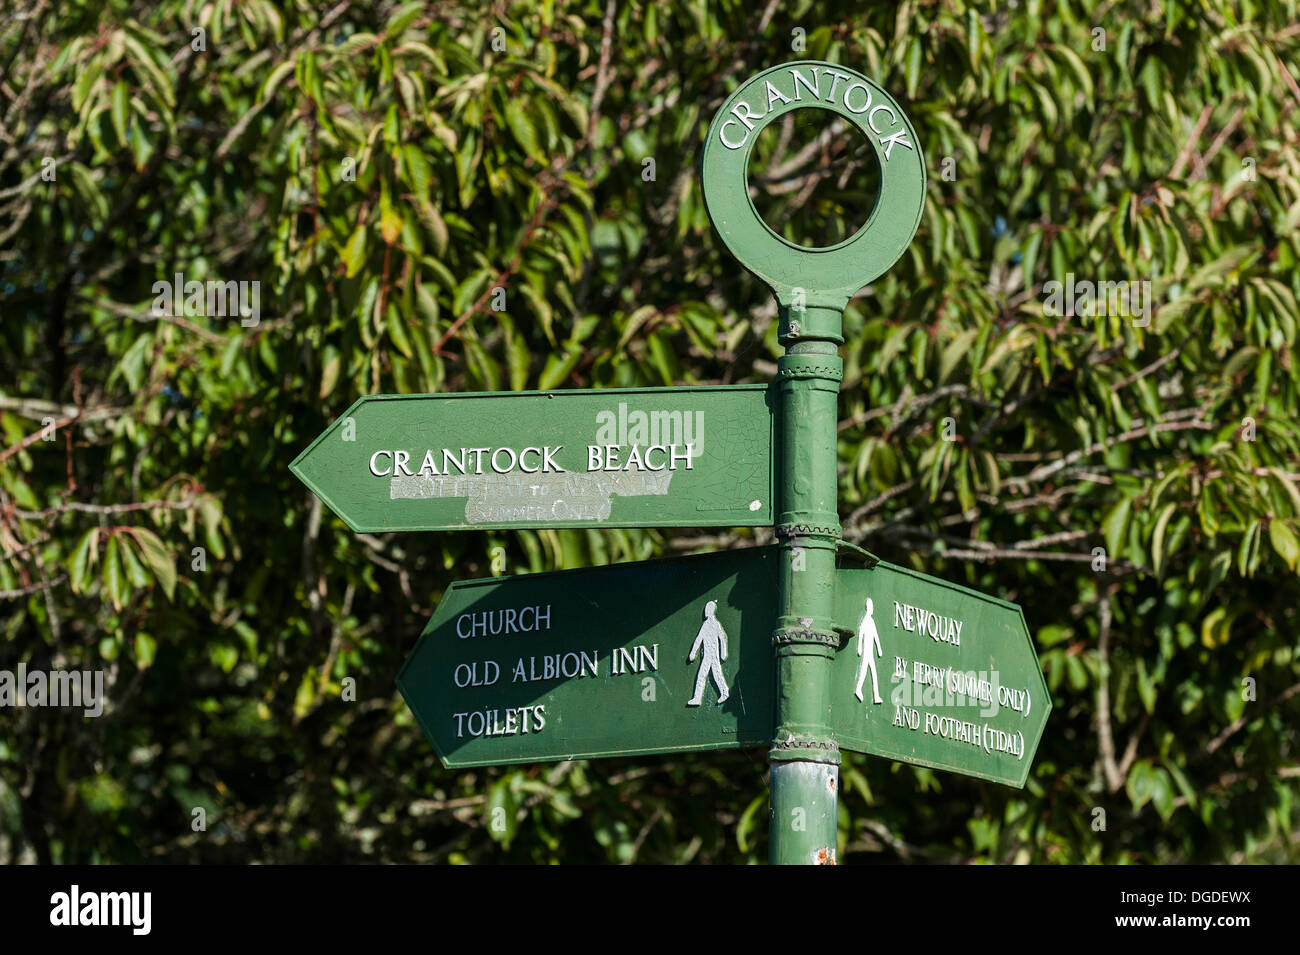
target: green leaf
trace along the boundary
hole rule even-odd
[[[153,340],[151,335],[141,334],[132,344],[120,361],[119,367],[131,391],[135,392],[140,389],[144,376],[146,355]]]
[[[1284,497],[1290,501],[1294,514],[1300,517],[1300,487],[1279,467],[1268,467],[1268,472],[1274,487],[1278,489]]]
[[[239,652],[237,647],[228,643],[219,643],[209,646],[209,659],[225,673],[230,673],[238,662]]]
[[[128,34],[125,38],[125,46],[133,55],[132,63],[148,78],[151,88],[171,110],[175,108],[174,94],[170,80],[154,60],[147,49],[135,37]]]
[[[295,63],[292,59],[280,63],[269,72],[262,84],[257,96],[257,103],[265,102],[273,96],[286,77],[294,71]]]
[[[540,162],[544,161],[545,154],[538,140],[536,127],[526,105],[527,101],[520,98],[512,98],[507,102],[505,110],[507,125],[528,156]]]
[[[1137,684],[1140,698],[1147,713],[1151,714],[1155,713],[1155,706],[1157,695],[1157,690],[1155,682],[1144,660],[1139,657],[1136,664]]]
[[[120,144],[124,146],[127,144],[127,126],[130,115],[130,99],[127,85],[120,80],[114,86],[111,99],[111,117],[113,126]]]
[[[134,127],[133,134],[130,139],[130,146],[135,166],[137,171],[143,171],[147,165],[153,153],[154,145],[149,135],[144,127],[138,125]]]
[[[414,353],[407,333],[405,320],[401,318],[396,304],[390,302],[387,307],[386,321],[389,339],[401,354],[408,358],[413,357]]]
[[[293,706],[293,712],[296,719],[302,719],[310,712],[317,700],[317,686],[314,668],[309,667],[304,673],[297,690]]]
[[[1173,813],[1175,808],[1175,797],[1172,783],[1167,772],[1163,768],[1153,767],[1150,774],[1150,784],[1151,800],[1162,820],[1167,821]]]
[[[71,586],[74,593],[84,592],[88,582],[90,570],[97,558],[97,543],[99,532],[99,528],[92,528],[83,535],[75,550],[69,563],[70,579]]]
[[[487,281],[496,274],[493,269],[485,267],[478,270],[465,279],[456,290],[453,300],[452,312],[458,317],[464,314],[478,299]]]
[[[199,500],[199,510],[204,526],[205,541],[208,548],[217,559],[223,559],[226,553],[224,543],[220,533],[220,525],[222,513],[219,501],[212,495],[204,495]]]
[[[1151,541],[1152,564],[1155,573],[1158,578],[1163,576],[1164,568],[1164,562],[1166,555],[1164,551],[1164,537],[1168,521],[1177,508],[1177,504],[1171,503],[1166,505],[1157,519]]]
[[[392,204],[390,192],[386,179],[382,184],[380,206],[381,210],[380,229],[381,235],[387,246],[395,243],[404,225],[403,217]]]
[[[426,5],[422,0],[416,0],[400,7],[391,15],[385,27],[385,36],[389,38],[397,37],[419,17]]]
[[[143,588],[149,586],[151,579],[140,560],[136,555],[136,549],[130,537],[125,534],[117,538],[119,545],[119,553],[124,571],[129,582],[134,588]]]
[[[663,337],[657,331],[652,333],[646,338],[652,364],[658,373],[664,386],[671,386],[677,378],[675,356]]]
[[[1203,619],[1201,627],[1201,643],[1208,649],[1213,650],[1224,645],[1229,641],[1232,619],[1228,614],[1228,607],[1220,606],[1214,609]]]
[[[1206,487],[1202,492],[1197,501],[1197,511],[1201,526],[1206,535],[1211,538],[1217,536],[1220,526],[1219,511],[1211,496],[1210,491]]]
[[[416,195],[415,200],[415,209],[421,222],[434,240],[434,250],[440,255],[445,253],[449,239],[449,233],[448,228],[440,212],[434,204],[430,202],[421,195]]]
[[[220,374],[224,379],[232,375],[235,363],[243,353],[245,342],[240,336],[235,335],[230,337],[223,349],[219,368]]]
[[[324,350],[322,356],[322,367],[321,382],[318,395],[322,400],[328,397],[333,391],[337,383],[342,366],[341,356],[337,348],[332,345],[327,345]]]
[[[1178,767],[1172,759],[1166,758],[1161,760],[1162,764],[1170,775],[1178,789],[1189,805],[1195,810],[1198,800],[1196,790],[1192,785],[1185,773]]]
[[[979,331],[979,328],[973,328],[965,331],[955,337],[943,350],[939,364],[938,383],[942,384],[947,381],[954,370],[969,353],[971,345]]]
[[[966,20],[966,47],[969,62],[972,70],[978,72],[980,61],[980,53],[983,31],[977,11],[973,8],[968,8]]]
[[[1252,577],[1259,561],[1259,547],[1261,532],[1263,525],[1262,519],[1255,519],[1247,526],[1238,549],[1238,571],[1243,576]]]
[[[28,484],[20,478],[13,478],[9,489],[17,504],[25,509],[36,510],[41,506]]]
[[[415,144],[406,144],[401,151],[402,157],[407,179],[414,193],[417,200],[429,200],[432,180],[432,175],[429,164],[421,148]]]
[[[572,346],[561,356],[553,352],[548,357],[538,381],[538,389],[545,391],[556,387],[566,380],[583,355],[583,349],[579,346]]]
[[[767,808],[768,798],[766,794],[762,793],[752,799],[741,815],[736,827],[736,838],[737,846],[742,853],[749,853],[753,847],[752,837],[758,833],[760,825],[765,822],[763,811]]]
[[[1088,672],[1082,660],[1076,655],[1069,655],[1065,658],[1067,676],[1071,689],[1080,693],[1088,687]]]
[[[1159,305],[1156,310],[1154,328],[1157,334],[1163,334],[1175,322],[1193,308],[1203,303],[1196,296],[1185,295],[1173,301]]]
[[[383,318],[378,312],[380,284],[380,276],[374,274],[366,283],[359,300],[356,312],[357,326],[363,345],[367,351],[373,350],[377,341],[376,326]]]
[[[345,41],[334,48],[331,52],[335,60],[346,60],[355,56],[356,54],[370,50],[381,42],[380,37],[374,33],[359,31],[350,35]]]
[[[134,643],[135,657],[137,664],[141,669],[145,669],[153,664],[156,654],[156,641],[152,636],[146,633],[141,632],[136,635]]]
[[[414,56],[426,60],[438,74],[446,74],[448,69],[444,58],[441,54],[424,43],[412,41],[403,43],[394,49],[394,55]]]
[[[139,541],[144,559],[154,577],[158,581],[169,600],[173,599],[176,575],[173,555],[156,534],[146,528],[137,527],[133,529],[134,537]]]
[[[437,330],[439,315],[439,308],[436,297],[427,284],[421,280],[416,289],[416,309],[426,328],[431,338]]]
[[[558,343],[554,333],[554,313],[550,302],[536,289],[530,281],[519,285],[519,290],[529,305],[551,346],[555,347]],[[626,339],[621,337],[619,345],[620,349],[626,345]],[[628,335],[625,329],[624,336]]]
[[[531,354],[525,338],[504,315],[501,320],[507,338],[506,353],[511,388],[516,391],[525,389],[531,364]]]
[[[107,542],[103,570],[103,578],[106,591],[115,610],[120,611],[125,604],[130,592],[129,583],[121,562],[117,537],[112,535]]]
[[[1285,520],[1274,518],[1269,525],[1269,537],[1274,549],[1292,571],[1297,569],[1297,561],[1300,557],[1300,542]]]
[[[1109,556],[1113,560],[1119,558],[1126,540],[1131,513],[1132,499],[1124,498],[1113,506],[1103,522],[1103,531]]]
[[[109,213],[108,202],[102,190],[88,169],[83,165],[75,161],[70,161],[59,166],[60,170],[67,169],[70,173],[75,191],[92,215],[101,220],[107,217]]]
[[[366,255],[366,225],[359,221],[344,248],[343,257],[346,270],[346,277],[351,278],[358,274],[365,263]]]
[[[1151,765],[1147,761],[1143,760],[1135,763],[1131,768],[1126,783],[1126,792],[1135,810],[1140,810],[1153,796],[1155,787]]]
[[[907,94],[909,98],[915,97],[919,82],[923,59],[923,47],[919,36],[914,36],[911,40],[908,48],[906,60],[905,75]]]
[[[1074,633],[1073,628],[1064,624],[1054,623],[1039,627],[1036,634],[1039,645],[1046,648],[1069,639]]]
[[[103,60],[97,56],[89,65],[81,69],[72,85],[72,105],[75,112],[84,117],[91,92],[103,73]]]
[[[298,54],[295,74],[300,90],[315,102],[320,103],[323,97],[316,51],[312,50],[307,50]]]

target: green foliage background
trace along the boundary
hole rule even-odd
[[[366,536],[351,533],[288,474],[287,462],[360,394],[767,381],[779,352],[771,297],[729,259],[709,228],[696,173],[704,130],[716,107],[746,75],[788,59],[831,59],[873,76],[909,110],[930,167],[929,197],[918,237],[893,271],[853,301],[845,318],[840,491],[846,536],[883,556],[1023,604],[1056,706],[1024,791],[846,754],[840,832],[842,861],[1121,862],[1296,861],[1300,456],[1295,349],[1300,239],[1300,30],[1295,2],[767,4],[706,0],[498,3],[16,2],[0,14],[0,666],[108,668],[110,708],[96,721],[65,710],[7,709],[0,718],[0,861],[755,861],[767,857],[763,751],[450,773],[441,768],[393,688],[397,669],[448,581],[740,546],[766,534],[627,530]],[[185,278],[261,281],[261,320],[151,315],[154,281]],[[1149,281],[1158,310],[1145,328],[1121,317],[1047,315],[1043,285],[1075,278]],[[484,819],[506,806],[510,831],[490,834]]]

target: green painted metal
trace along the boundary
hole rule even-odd
[[[851,297],[894,265],[914,236],[924,205],[926,178],[921,146],[904,112],[886,92],[863,75],[835,64],[801,61],[770,68],[746,80],[720,107],[706,136],[701,173],[707,211],[722,241],[738,260],[771,288],[779,304],[779,339],[787,351],[779,363],[781,434],[778,534],[782,550],[777,625],[773,636],[776,658],[776,723],[771,751],[771,861],[777,864],[835,862],[839,746],[832,728],[833,675],[839,638],[835,627],[836,553],[842,543],[837,500],[837,399],[841,376],[842,314]],[[748,168],[754,142],[767,124],[800,107],[826,109],[855,125],[873,146],[880,172],[880,194],[865,226],[847,240],[825,249],[807,249],[785,240],[764,222],[749,197]]]
[[[767,385],[739,385],[444,395],[384,395],[361,398],[292,462],[291,470],[355,532],[585,526],[769,526],[773,518],[774,401]]]
[[[893,98],[870,79],[844,66],[814,61],[797,61],[768,69],[746,80],[722,105],[710,126],[703,151],[702,172],[707,209],[716,230],[734,257],[770,287],[782,307],[783,332],[796,336],[788,321],[817,324],[826,337],[838,339],[841,313],[852,296],[890,269],[910,243],[921,218],[926,188],[926,172],[920,145],[909,120]],[[873,146],[880,172],[879,198],[864,227],[842,243],[815,250],[790,243],[769,227],[756,210],[748,192],[748,167],[753,146],[764,126],[800,107],[828,110],[856,126]],[[797,310],[793,318],[783,310],[792,305]]]
[[[777,531],[781,539],[782,563],[774,644],[777,667],[776,724],[770,758],[772,819],[769,858],[778,865],[835,860],[839,752],[830,727],[830,670],[839,640],[834,628],[835,558],[840,529],[836,500],[836,402],[843,367],[832,342],[803,341],[796,343],[778,363],[783,422],[780,468],[781,503]]]
[[[400,691],[445,765],[453,768],[593,757],[642,755],[768,745],[773,721],[773,669],[769,624],[773,616],[779,551],[762,547],[690,557],[456,583],[447,591],[397,678]]]
[[[836,627],[849,637],[833,664],[831,719],[837,740],[843,748],[1022,787],[1051,709],[1051,699],[1019,606],[885,561],[870,568],[849,565],[838,570],[835,600]]]
[[[836,864],[837,802],[839,779],[839,767],[833,764],[813,761],[772,762],[771,768],[770,857],[771,864],[789,865],[822,864]]]

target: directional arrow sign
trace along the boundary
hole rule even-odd
[[[754,548],[700,556],[456,583],[447,591],[398,677],[398,688],[447,768],[621,755],[625,756],[763,745],[771,741],[774,674],[771,641],[777,582],[778,550]]]
[[[362,398],[293,461],[290,467],[354,532],[580,526],[759,526],[773,523],[774,406],[767,385],[440,395],[385,395]]]
[[[1019,606],[882,561],[873,568],[841,568],[837,571],[836,624],[851,634],[848,642],[837,654],[832,675],[832,725],[843,748],[1023,787],[1051,707],[1048,691]]]

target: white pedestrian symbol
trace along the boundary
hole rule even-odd
[[[855,694],[859,701],[864,701],[862,690],[867,671],[870,670],[872,682],[874,704],[883,703],[878,691],[878,683],[875,657],[883,654],[877,629],[873,617],[873,601],[868,597],[865,602],[865,614],[859,626],[857,640],[857,653],[863,660],[857,679]]]
[[[688,701],[687,706],[699,706],[709,676],[711,675],[719,691],[718,703],[725,702],[729,697],[729,690],[722,673],[721,662],[727,660],[727,640],[725,631],[715,615],[716,601],[708,601],[704,611],[705,617],[687,661],[693,663],[702,650],[702,658],[697,675],[693,697]]]

